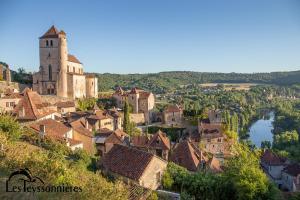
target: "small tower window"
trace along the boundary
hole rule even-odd
[[[67,66],[67,72],[70,72],[70,68],[71,67]]]
[[[75,67],[73,67],[73,73],[75,73]]]
[[[50,41],[50,45],[52,48],[53,44],[53,41],[51,39]]]
[[[49,46],[49,43],[47,39],[46,42],[46,46]]]
[[[49,81],[52,81],[52,66],[50,64],[48,68],[50,69],[48,69],[49,71]]]
[[[92,85],[93,87],[93,83],[92,81]]]

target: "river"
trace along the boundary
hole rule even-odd
[[[264,141],[270,141],[272,144],[273,140],[273,136],[272,132],[273,128],[273,124],[272,123],[274,120],[275,115],[273,111],[272,111],[262,116],[262,118],[253,123],[249,129],[248,133],[250,137],[249,138],[256,147],[261,147],[261,142]]]

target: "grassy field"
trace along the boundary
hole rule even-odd
[[[229,91],[227,90],[248,90],[252,87],[257,85],[259,84],[251,83],[225,83],[221,85],[224,85],[225,89],[225,90]],[[215,87],[220,84],[218,83],[203,83],[205,84],[200,84],[201,87]]]

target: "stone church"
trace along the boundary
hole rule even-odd
[[[62,30],[60,31],[56,28],[53,25],[44,35],[39,38],[39,43],[40,65],[39,71],[33,74],[33,90],[43,95],[56,95],[60,97],[72,98],[72,99],[88,97],[97,97],[98,93],[98,79],[92,74],[84,74],[83,69],[83,65],[74,55],[68,54],[67,42],[66,33]]]

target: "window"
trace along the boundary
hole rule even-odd
[[[46,45],[48,48],[49,44],[48,40],[46,40],[46,41]]]
[[[71,67],[67,66],[67,72],[70,72],[70,68]]]
[[[14,102],[10,102],[10,107],[14,107],[15,105],[15,103]]]
[[[52,66],[50,65],[48,66],[49,74],[49,81],[52,81]]]
[[[93,83],[92,81],[92,85],[93,87]]]
[[[53,41],[51,39],[50,41],[50,45],[52,48],[53,44]]]
[[[75,73],[75,67],[73,67],[73,73]]]
[[[6,102],[6,107],[9,107],[9,102]]]

